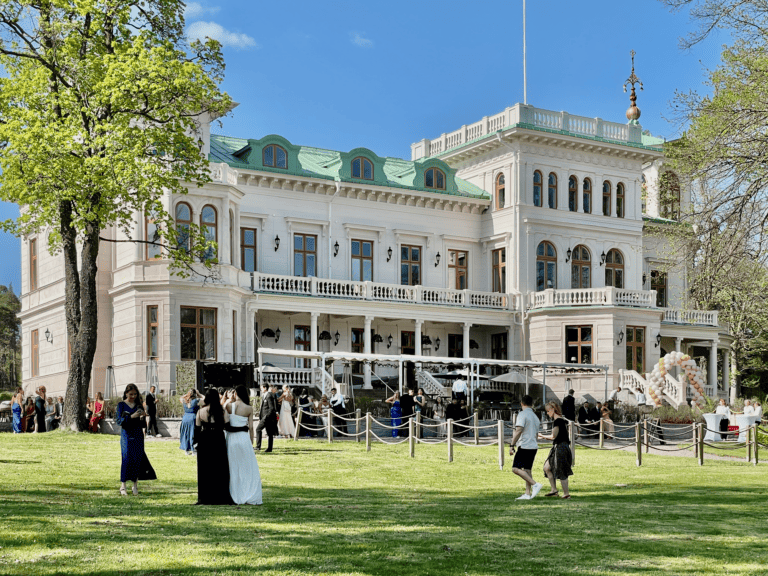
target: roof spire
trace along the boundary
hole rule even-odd
[[[637,53],[633,50],[630,51],[632,66],[631,74],[624,84],[624,92],[627,93],[627,85],[631,85],[631,92],[630,97],[631,105],[626,112],[626,116],[630,124],[637,125],[642,111],[636,106],[637,98],[635,88],[635,84],[639,84],[641,90],[643,90],[643,84],[637,76],[636,76],[634,68],[634,58]]]

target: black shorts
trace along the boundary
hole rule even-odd
[[[537,449],[529,449],[517,448],[515,454],[513,462],[513,468],[528,470],[532,470],[537,451]]]

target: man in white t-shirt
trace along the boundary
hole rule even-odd
[[[744,416],[754,416],[754,409],[752,405],[751,406],[751,401],[747,399],[747,400],[744,401],[744,405],[743,412]]]
[[[529,500],[535,497],[543,486],[534,480],[531,472],[538,448],[537,438],[540,426],[540,421],[531,408],[533,401],[530,395],[524,395],[521,400],[522,411],[518,413],[514,433],[511,440],[510,455],[514,455],[512,471],[526,482],[525,493],[516,500]]]
[[[467,385],[465,381],[461,377],[454,382],[452,386],[453,398],[457,399],[460,405],[461,400],[466,400],[468,391]]]

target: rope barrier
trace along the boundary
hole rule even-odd
[[[371,431],[371,435],[379,441],[384,444],[388,444],[393,445],[400,444],[408,441],[410,439],[407,437],[403,438],[402,440],[395,441],[391,441],[385,440],[378,436],[378,435]]]

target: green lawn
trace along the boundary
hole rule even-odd
[[[766,507],[768,464],[755,467],[742,462],[708,461],[700,468],[695,459],[645,455],[643,467],[637,469],[633,452],[578,450],[571,501],[540,497],[529,502],[515,502],[523,484],[508,468],[498,471],[495,447],[470,448],[456,447],[454,463],[447,463],[445,446],[418,446],[415,460],[408,457],[407,446],[375,446],[367,454],[363,444],[277,441],[275,453],[258,456],[264,487],[263,507],[192,507],[196,498],[196,463],[172,442],[149,441],[147,451],[160,479],[143,485],[140,497],[122,497],[118,494],[120,458],[118,437],[55,433],[40,435],[0,435],[0,575],[41,574],[201,575],[218,574],[491,575],[500,574],[551,575],[602,574],[767,575]],[[546,452],[542,449],[535,465],[538,479]]]

